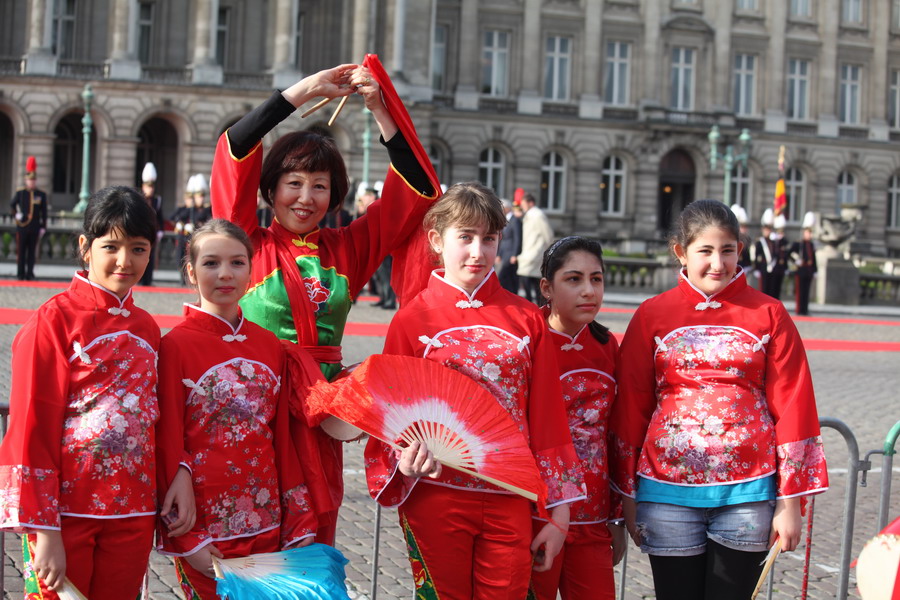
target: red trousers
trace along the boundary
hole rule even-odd
[[[150,552],[152,548],[155,516],[145,516],[107,519],[61,516],[61,533],[66,556],[66,576],[81,593],[91,600],[129,600],[138,597],[148,565]],[[41,580],[40,585],[43,598],[56,599],[57,595],[47,589]],[[29,533],[29,543],[33,549],[35,536]]]
[[[224,558],[244,557],[253,554],[269,552],[275,552],[280,550],[280,532],[278,528],[254,536],[213,542],[214,546],[222,553]],[[177,576],[183,592],[188,600],[215,600],[220,597],[216,594],[216,580],[193,568],[183,556],[174,559]]]
[[[330,511],[329,512],[317,515],[318,521],[315,542],[331,546],[335,545],[338,515],[338,510]]]
[[[615,587],[612,560],[612,539],[606,524],[570,524],[565,544],[547,572],[532,572],[531,587],[537,600],[556,600],[558,590],[563,600],[615,600]],[[535,519],[533,525],[535,535],[542,529],[546,522]]]
[[[398,510],[407,545],[417,593],[427,597],[438,597],[442,600],[523,600],[527,592],[532,560],[530,551],[531,535],[530,503],[524,498],[503,494],[462,490],[420,482]]]

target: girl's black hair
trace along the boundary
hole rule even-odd
[[[606,271],[603,256],[602,246],[598,241],[579,236],[570,236],[558,240],[545,251],[541,266],[541,276],[552,284],[553,278],[557,272],[564,264],[568,256],[575,251],[582,251],[595,256],[599,260],[602,272]],[[609,340],[610,334],[609,329],[593,319],[589,324],[589,332],[602,344],[606,344]]]
[[[147,239],[152,246],[156,244],[157,216],[141,192],[131,187],[119,186],[110,186],[97,191],[91,195],[88,206],[84,213],[83,232],[87,249],[93,241],[115,230],[122,232],[127,237],[141,237]],[[77,254],[83,265],[83,249],[79,247]]]
[[[737,242],[741,240],[740,226],[734,213],[728,206],[718,200],[710,199],[701,199],[690,203],[683,209],[676,222],[669,240],[670,247],[673,251],[676,244],[686,249],[705,229],[712,227],[722,229],[730,233]]]

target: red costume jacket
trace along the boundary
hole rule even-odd
[[[636,475],[672,484],[691,486],[733,484],[776,474],[777,497],[784,498],[821,492],[827,489],[828,481],[811,377],[801,338],[783,304],[748,286],[741,270],[724,290],[709,298],[693,286],[682,271],[678,286],[643,303],[633,316],[622,343],[618,374],[618,394],[611,420],[611,475],[614,485],[629,497],[635,495]]]
[[[0,449],[0,527],[18,532],[60,528],[60,515],[94,518],[120,518],[156,514],[154,425],[158,417],[156,360],[160,339],[159,327],[149,314],[134,305],[130,291],[122,301],[110,291],[88,280],[86,273],[77,273],[68,289],[45,302],[19,331],[12,345],[12,372],[9,430]]]
[[[173,539],[161,531],[159,548],[168,554],[189,555],[210,542],[253,536],[280,527],[282,547],[315,533],[316,524],[295,449],[289,437],[287,399],[279,394],[285,354],[276,336],[243,318],[237,329],[221,318],[192,305],[185,305],[185,320],[162,338],[159,367],[161,416],[158,439],[159,485],[161,500],[184,458],[191,470],[197,509],[197,521],[191,532]]]
[[[616,516],[610,494],[607,449],[607,437],[608,420],[616,392],[615,372],[618,355],[618,344],[611,334],[606,344],[601,344],[586,327],[573,337],[550,328],[550,342],[554,345],[561,375],[560,381],[574,447],[583,469],[587,498],[572,505],[570,520],[572,524],[602,523]]]
[[[584,498],[583,477],[565,420],[554,352],[542,314],[534,305],[501,288],[493,271],[471,296],[444,280],[439,271],[434,271],[426,289],[399,311],[392,321],[385,342],[384,353],[427,358],[458,370],[472,378],[493,394],[517,424],[531,447],[540,472],[548,488],[548,507]],[[384,506],[395,506],[402,503],[420,479],[408,478],[396,471],[398,462],[394,449],[371,437],[365,452],[368,484],[372,496]],[[479,479],[445,468],[438,479],[421,478],[421,482],[463,489],[488,490],[509,493]]]

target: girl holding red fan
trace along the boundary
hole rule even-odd
[[[159,327],[150,315],[133,304],[132,287],[142,278],[156,240],[155,214],[136,189],[109,186],[93,194],[84,215],[84,231],[79,240],[79,255],[86,270],[75,275],[68,289],[45,302],[20,330],[12,344],[12,369],[9,430],[0,449],[0,528],[24,534],[25,598],[56,599],[67,578],[88,599],[113,600],[138,597],[149,559],[157,511],[154,432],[159,412],[157,400],[157,352],[160,342]],[[178,505],[180,517],[170,522],[169,535],[189,529],[194,505],[187,473],[176,470],[166,482],[168,506]]]
[[[428,240],[445,268],[432,272],[427,288],[397,313],[390,326],[385,343],[385,353],[427,358],[464,373],[486,388],[508,412],[528,442],[548,491],[545,507],[551,518],[531,539],[531,503],[483,481],[439,465],[425,447],[416,443],[399,452],[372,438],[365,452],[370,493],[384,506],[398,506],[415,579],[416,593],[421,597],[520,600],[526,596],[532,563],[537,571],[550,568],[566,537],[570,503],[584,498],[583,480],[566,422],[554,352],[540,309],[502,288],[492,268],[505,218],[499,200],[492,191],[475,182],[453,185],[425,217]]]
[[[187,279],[199,289],[200,304],[185,304],[183,321],[162,338],[159,366],[161,415],[158,439],[159,485],[162,490],[175,472],[186,467],[191,470],[197,509],[196,525],[182,537],[158,536],[160,551],[176,557],[176,571],[186,598],[201,600],[216,598],[212,556],[229,558],[276,551],[295,545],[311,544],[317,526],[289,432],[287,398],[279,394],[285,358],[281,342],[272,333],[244,318],[238,303],[250,283],[252,244],[240,227],[216,218],[194,231],[185,264]],[[316,363],[308,358],[310,377],[321,378]]]
[[[623,494],[625,521],[634,540],[649,557],[659,600],[749,599],[760,575],[767,549],[778,539],[784,551],[794,550],[800,539],[802,497],[827,490],[827,473],[810,373],[801,337],[782,303],[749,287],[738,262],[742,247],[738,221],[729,207],[713,199],[692,202],[680,215],[670,244],[682,267],[677,287],[643,303],[633,315],[623,340],[618,372],[618,394],[611,418],[610,473],[614,484]]]
[[[612,502],[608,481],[607,454],[607,422],[616,391],[615,373],[618,356],[618,344],[607,328],[595,321],[603,300],[604,288],[604,267],[601,243],[572,235],[557,241],[544,254],[541,269],[540,291],[547,303],[543,307],[560,370],[560,382],[574,446],[584,471],[587,499],[572,504],[569,530],[565,544],[549,571],[532,573],[531,588],[538,600],[556,600],[558,591],[564,600],[615,599],[613,567],[621,558],[625,549],[625,528],[611,522],[617,511]],[[545,525],[545,520],[536,516],[534,523],[536,532]]]

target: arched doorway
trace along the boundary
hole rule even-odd
[[[0,157],[4,157],[0,161],[0,196],[4,201],[8,202],[17,188],[19,187],[17,175],[14,171],[13,160],[14,153],[13,151],[14,129],[12,122],[6,114],[0,112]],[[23,172],[20,176],[24,176]]]
[[[181,191],[176,189],[178,162],[178,135],[173,125],[165,119],[158,117],[153,117],[144,123],[138,133],[139,141],[137,147],[134,178],[133,185],[140,188],[142,171],[147,162],[152,162],[156,166],[158,177],[156,184],[156,193],[162,197],[163,203],[163,213],[168,217],[174,210],[182,196]]]
[[[661,161],[659,170],[658,207],[657,228],[665,237],[670,232],[676,218],[687,205],[694,200],[695,182],[696,174],[693,160],[688,153],[680,149],[675,149],[666,154]]]
[[[71,210],[78,201],[82,183],[83,159],[83,135],[82,114],[72,113],[61,119],[54,130],[52,188],[52,192],[49,203],[54,210]],[[90,137],[90,163],[88,185],[88,192],[94,191],[94,170],[96,151],[96,132],[92,126]]]

